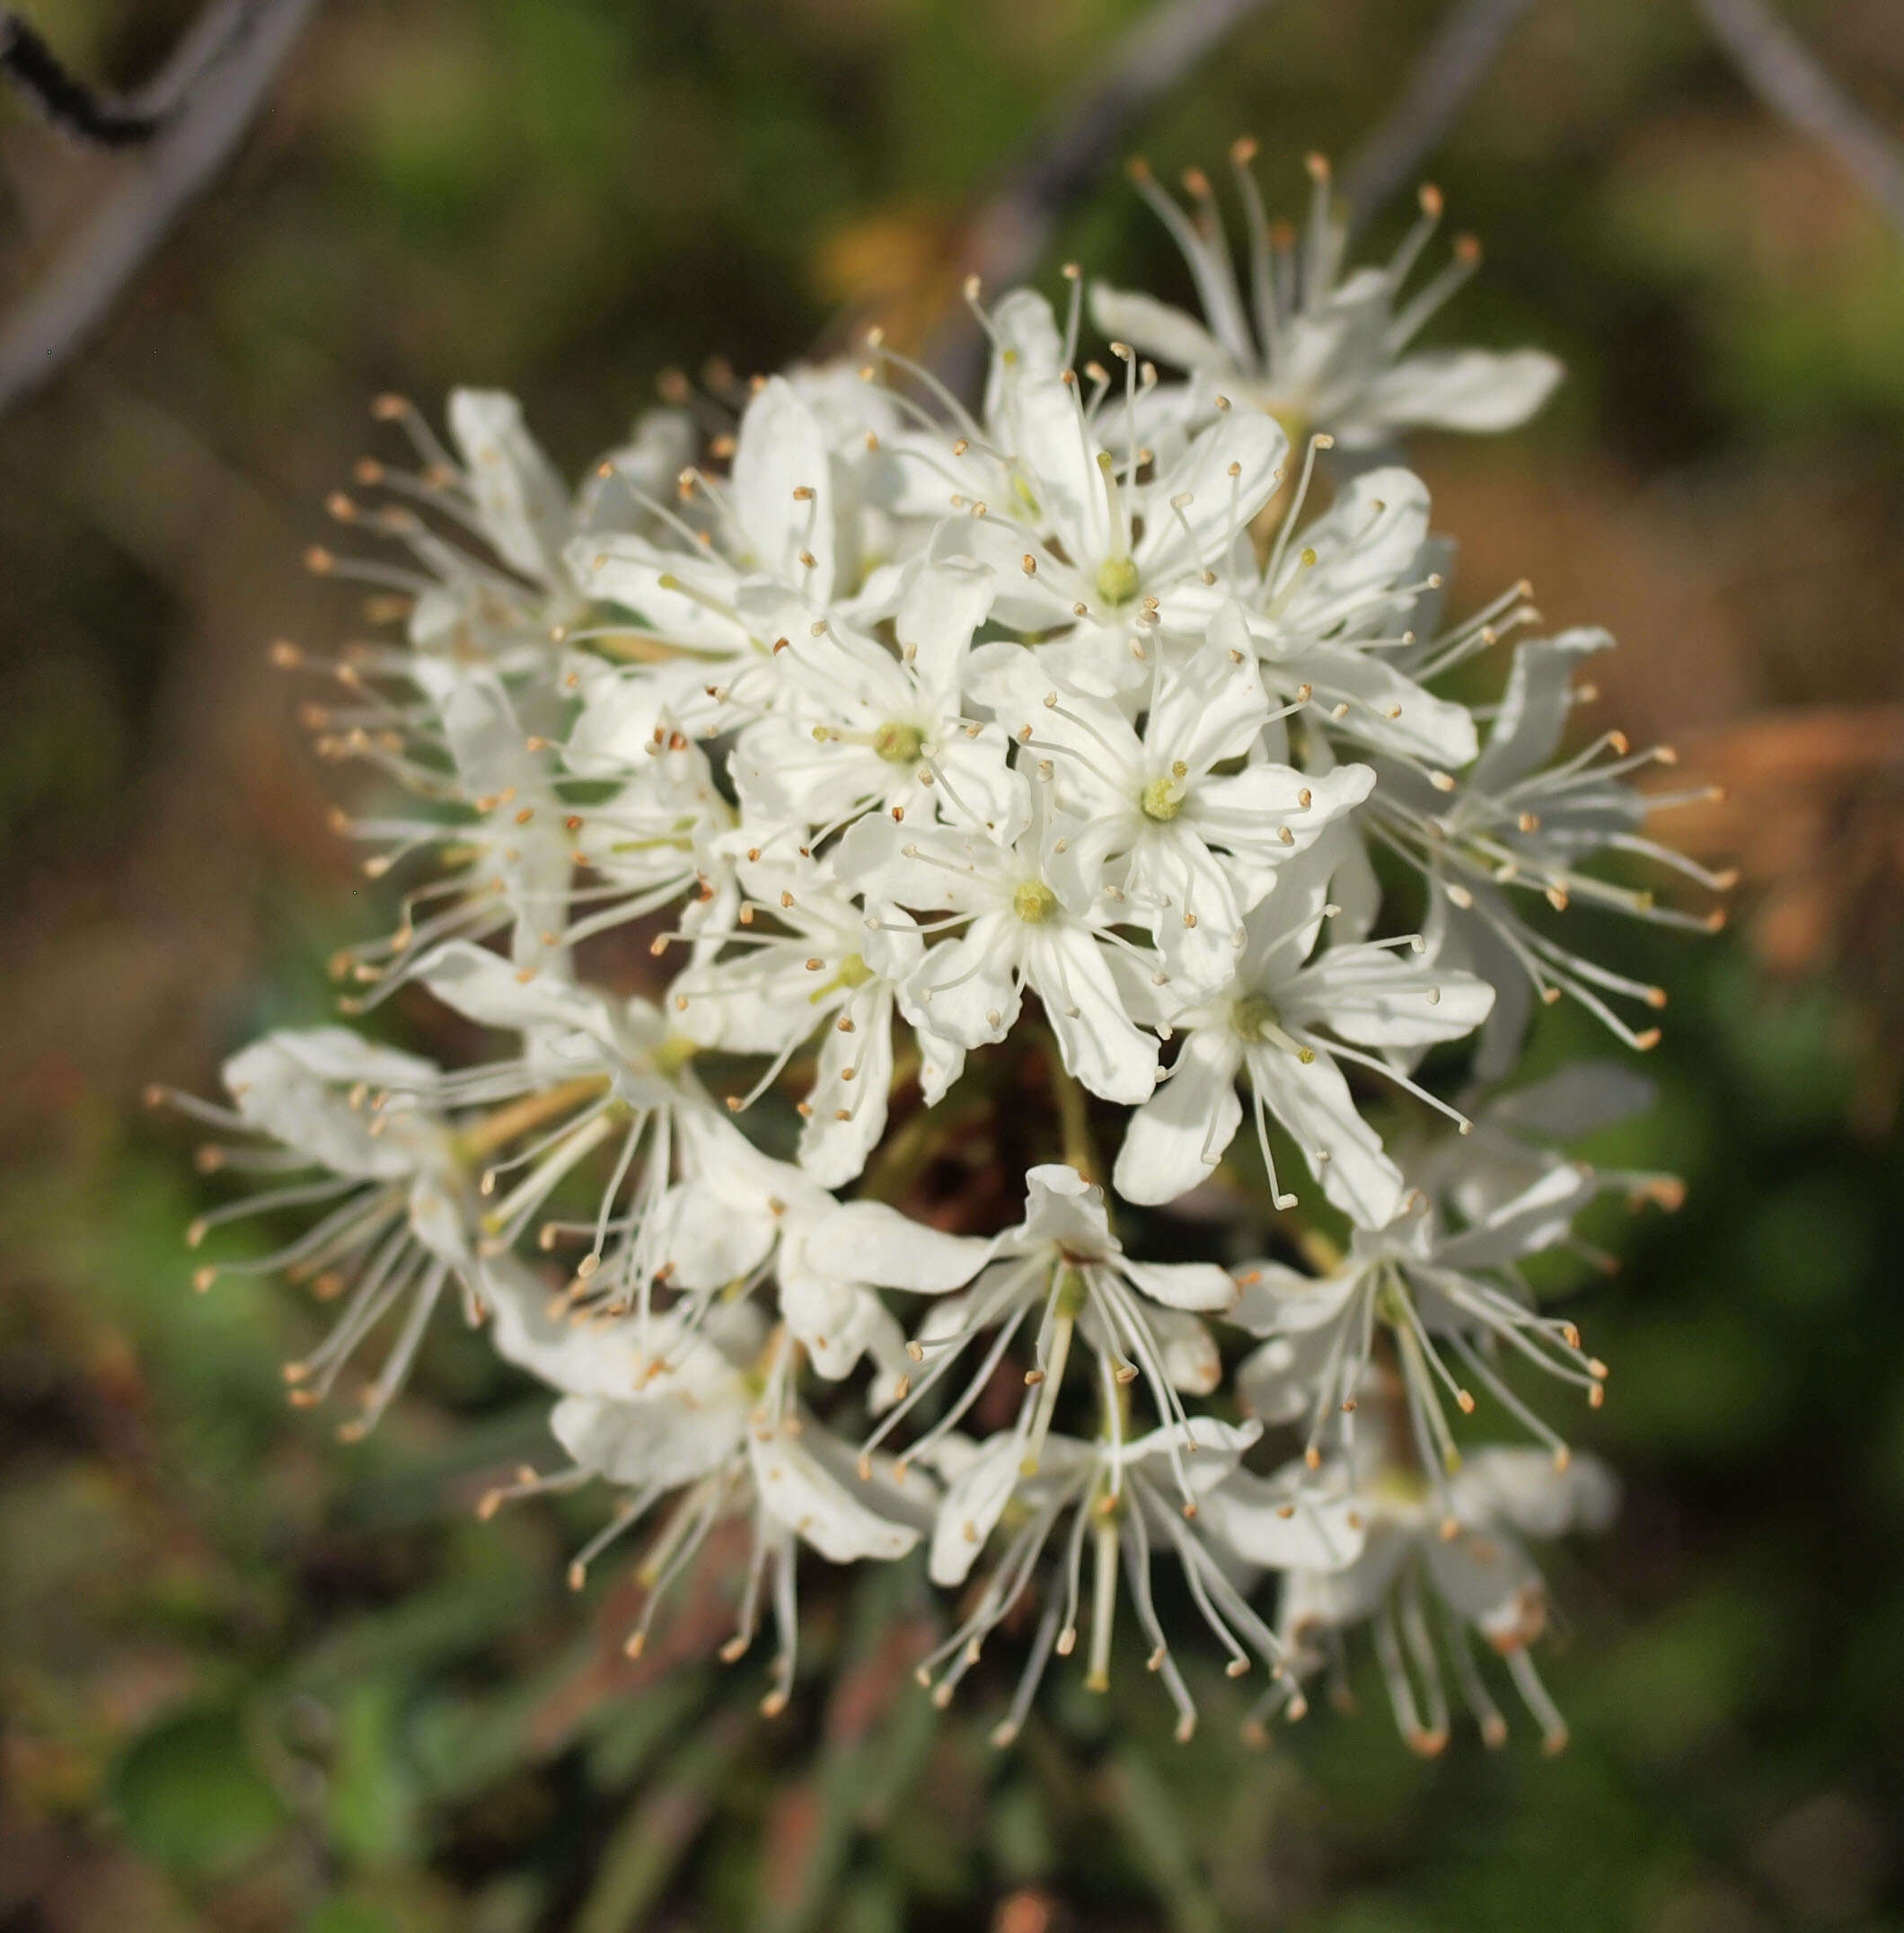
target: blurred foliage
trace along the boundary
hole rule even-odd
[[[1257,1752],[1238,1740],[1238,1692],[1203,1672],[1203,1731],[1185,1749],[1134,1655],[1102,1701],[1056,1673],[1045,1712],[1009,1757],[983,1743],[1000,1679],[938,1714],[909,1679],[932,1609],[905,1569],[812,1596],[795,1708],[772,1726],[754,1716],[758,1663],[711,1663],[718,1592],[692,1591],[639,1664],[621,1656],[628,1588],[604,1567],[580,1602],[559,1587],[565,1555],[595,1522],[587,1500],[472,1518],[482,1488],[544,1445],[542,1403],[468,1337],[445,1328],[383,1431],[350,1451],[280,1400],[277,1369],[317,1328],[291,1291],[234,1275],[192,1296],[180,1232],[202,1203],[181,1134],[135,1114],[147,1078],[208,1086],[219,1055],[257,1028],[323,1015],[322,958],[370,918],[259,646],[277,630],[332,639],[351,613],[294,574],[376,391],[507,382],[571,468],[618,433],[665,366],[718,352],[742,369],[812,352],[843,304],[883,311],[939,272],[973,198],[1139,9],[1134,0],[339,1],[324,11],[256,137],[62,384],[0,429],[1,874],[14,915],[0,1079],[0,1924],[34,1929],[302,1929],[302,1933],[616,1933],[624,1928],[1300,1929],[1301,1933],[1904,1929],[1896,1819],[1904,1812],[1904,1568],[1893,1527],[1904,1501],[1904,1179],[1864,994],[1898,964],[1896,905],[1867,894],[1836,913],[1860,934],[1855,976],[1803,949],[1774,984],[1742,944],[1625,938],[1624,968],[1674,989],[1657,1113],[1594,1152],[1688,1175],[1688,1206],[1600,1231],[1626,1266],[1580,1305],[1616,1376],[1592,1438],[1628,1483],[1620,1527],[1551,1563],[1566,1624],[1550,1673],[1575,1743],[1550,1763],[1524,1726],[1497,1756],[1465,1734],[1433,1765],[1402,1752],[1371,1682],[1359,1719],[1323,1711]],[[1867,707],[1904,696],[1904,269],[1894,240],[1824,160],[1747,102],[1687,10],[1655,0],[1544,0],[1434,165],[1453,212],[1491,251],[1450,330],[1560,349],[1573,375],[1549,417],[1512,444],[1422,450],[1474,597],[1528,569],[1556,623],[1607,614],[1628,643],[1602,688],[1634,736],[1796,703]],[[1347,154],[1392,102],[1440,7],[1421,0],[1283,0],[1133,136],[1160,167],[1212,161],[1247,127],[1285,206],[1309,146]],[[111,173],[0,107],[0,295],[18,296]],[[185,1],[43,0],[40,24],[84,70],[128,83],[163,55]],[[1904,45],[1892,0],[1794,4],[1790,13],[1878,117],[1904,124]],[[1162,234],[1115,179],[1068,217],[1055,253],[1183,291]],[[1822,864],[1836,822],[1820,813],[1781,876]],[[1604,1048],[1556,1014],[1543,1055]],[[1756,851],[1759,824],[1741,814],[1718,834]]]

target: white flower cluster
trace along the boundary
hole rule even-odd
[[[356,1011],[411,986],[490,1035],[498,1057],[449,1071],[335,1026],[272,1034],[227,1064],[230,1108],[181,1103],[242,1138],[204,1161],[284,1179],[203,1219],[310,1205],[321,1217],[277,1254],[201,1270],[283,1269],[342,1305],[327,1341],[287,1371],[295,1400],[320,1400],[374,1329],[394,1334],[350,1429],[366,1429],[392,1399],[445,1292],[557,1397],[551,1426],[569,1461],[491,1498],[606,1482],[620,1501],[573,1572],[639,1523],[651,1609],[724,1521],[752,1528],[732,1656],[769,1613],[778,1634],[770,1709],[790,1693],[799,1546],[839,1564],[925,1556],[956,1607],[921,1675],[946,1699],[1001,1624],[1029,1639],[1000,1739],[1016,1734],[1053,1651],[1106,1683],[1122,1597],[1188,1734],[1195,1711],[1152,1587],[1206,1626],[1230,1671],[1267,1673],[1259,1714],[1303,1708],[1303,1683],[1367,1623],[1406,1737],[1429,1750],[1448,1734],[1447,1671],[1493,1741],[1503,1729],[1471,1646],[1493,1648],[1552,1741],[1562,1728],[1528,1655],[1545,1614],[1540,1576],[1518,1539],[1607,1519],[1610,1479],[1568,1452],[1521,1392],[1532,1367],[1597,1404],[1606,1373],[1570,1321],[1542,1311],[1521,1268],[1602,1191],[1670,1196],[1665,1178],[1592,1171],[1555,1144],[1643,1103],[1644,1084],[1603,1064],[1506,1091],[1534,1000],[1577,999],[1632,1047],[1651,1045],[1615,1004],[1663,1001],[1556,939],[1551,911],[1586,902],[1701,926],[1590,867],[1636,854],[1696,870],[1647,841],[1622,739],[1562,752],[1578,663],[1610,641],[1597,631],[1536,638],[1525,585],[1450,624],[1424,484],[1387,459],[1402,428],[1507,428],[1539,404],[1557,373],[1544,356],[1405,352],[1474,255],[1405,296],[1437,201],[1388,265],[1344,274],[1325,177],[1303,237],[1266,224],[1238,154],[1252,241],[1240,280],[1197,175],[1190,215],[1142,181],[1186,252],[1209,326],[1143,296],[1093,289],[1107,359],[1077,363],[1084,288],[1073,271],[1066,315],[1025,290],[977,310],[993,352],[975,414],[876,339],[864,366],[804,368],[654,412],[571,493],[500,393],[454,395],[445,446],[406,403],[379,404],[418,447],[416,469],[361,466],[381,508],[334,499],[340,522],[408,548],[403,565],[314,552],[314,568],[369,581],[401,637],[346,650],[314,720],[323,749],[381,767],[388,808],[341,825],[410,887],[394,931],[339,960]],[[1538,1445],[1476,1449],[1461,1420],[1481,1403]],[[1415,1078],[1449,1042],[1469,1067],[1459,1105]],[[1464,666],[1512,650],[1488,702]],[[1401,1093],[1413,1125],[1385,1141],[1376,1118]]]

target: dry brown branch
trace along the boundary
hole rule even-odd
[[[110,148],[138,146],[154,139],[163,125],[163,118],[135,104],[102,94],[68,70],[50,45],[31,23],[12,9],[0,10],[0,74],[55,127],[78,145]]]
[[[137,117],[149,117],[156,129],[128,163],[129,179],[94,221],[77,235],[39,287],[28,296],[0,334],[0,413],[51,380],[104,320],[113,305],[195,195],[208,182],[258,112],[274,75],[317,4],[317,0],[214,0],[159,75],[122,105]]]
[[[1098,69],[1032,133],[963,227],[956,265],[959,278],[975,274],[988,286],[1017,281],[1040,263],[1062,217],[1103,172],[1141,116],[1167,95],[1245,19],[1267,11],[1277,0],[1164,0],[1125,34]],[[971,319],[951,305],[930,351],[931,364],[957,388],[976,372],[980,334]]]
[[[1342,177],[1341,190],[1352,226],[1357,228],[1393,193],[1409,181],[1450,128],[1468,98],[1490,69],[1511,30],[1527,10],[1531,0],[1466,0],[1447,15],[1418,62],[1396,108],[1352,159]]]
[[[1900,234],[1904,236],[1904,153],[1854,102],[1763,0],[1696,0],[1704,19],[1752,90],[1766,105],[1820,144],[1856,179]]]

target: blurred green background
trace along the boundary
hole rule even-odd
[[[1602,1152],[1686,1174],[1687,1207],[1600,1230],[1626,1265],[1579,1305],[1616,1375],[1593,1440],[1627,1479],[1618,1529],[1551,1559],[1563,1628],[1547,1670],[1575,1739],[1551,1762],[1523,1725],[1507,1751],[1411,1760],[1373,1696],[1246,1750],[1220,1678],[1188,1749],[1141,1669],[1094,1704],[1064,1675],[1015,1754],[989,1751],[987,1696],[939,1717],[903,1672],[925,1602],[904,1576],[812,1602],[801,1697],[778,1726],[756,1718],[754,1664],[721,1674],[694,1601],[639,1667],[620,1658],[614,1580],[578,1602],[560,1588],[562,1557],[591,1514],[532,1507],[479,1527],[468,1506],[496,1472],[542,1446],[541,1402],[450,1325],[378,1436],[353,1451],[283,1401],[277,1371],[317,1320],[289,1289],[230,1278],[193,1297],[181,1231],[204,1198],[183,1130],[137,1109],[147,1080],[208,1090],[220,1055],[263,1028],[324,1018],[323,957],[377,917],[323,820],[342,778],[310,760],[266,641],[343,636],[352,605],[297,569],[390,387],[436,406],[454,382],[507,384],[571,472],[617,436],[669,364],[768,366],[839,340],[842,307],[916,331],[941,296],[975,198],[1143,8],[1119,0],[331,0],[297,49],[260,127],[82,357],[0,429],[0,888],[9,913],[0,1016],[0,1925],[43,1933],[192,1929],[413,1933],[682,1928],[1476,1933],[1904,1929],[1898,1820],[1904,1808],[1904,1171],[1894,1131],[1904,1036],[1904,251],[1831,160],[1758,106],[1679,0],[1538,0],[1430,170],[1489,260],[1436,336],[1547,345],[1572,369],[1547,415],[1517,437],[1419,446],[1471,603],[1525,573],[1554,623],[1606,621],[1623,639],[1596,717],[1679,745],[1732,796],[1682,830],[1746,869],[1734,930],[1716,942],[1603,933],[1615,959],[1673,988],[1656,1115]],[[1442,8],[1416,0],[1289,0],[1260,13],[1130,134],[1167,175],[1254,131],[1271,201],[1298,207],[1305,149],[1349,154],[1393,105]],[[0,300],[16,301],[129,163],[70,150],[16,103],[0,102]],[[1792,0],[1786,14],[1877,122],[1904,135],[1904,22],[1895,0]],[[40,0],[34,17],[81,72],[123,86],[159,62],[191,11],[181,0]],[[1053,254],[1182,291],[1164,237],[1112,167],[1066,217]],[[1555,1015],[1540,1060],[1603,1044]]]

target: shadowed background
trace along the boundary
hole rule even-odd
[[[1628,1482],[1616,1531],[1552,1558],[1565,1626],[1549,1674],[1575,1739],[1550,1763],[1525,1725],[1499,1755],[1465,1734],[1432,1765],[1401,1749],[1373,1684],[1358,1718],[1327,1712],[1249,1752],[1218,1681],[1198,1742],[1181,1751],[1134,1655],[1106,1702],[1054,1673],[1048,1713],[1010,1757],[985,1746],[985,1703],[937,1716],[905,1675],[921,1614],[902,1579],[814,1600],[795,1710],[759,1721],[757,1660],[725,1674],[706,1657],[719,1605],[693,1600],[639,1667],[621,1660],[615,1580],[569,1599],[561,1560],[593,1517],[537,1506],[479,1527],[467,1507],[498,1470],[542,1447],[544,1403],[448,1325],[375,1441],[344,1451],[323,1417],[285,1410],[277,1371],[320,1319],[282,1285],[231,1279],[194,1298],[181,1231],[209,1195],[180,1126],[137,1109],[149,1080],[208,1090],[220,1057],[260,1029],[326,1018],[325,956],[389,921],[325,819],[349,777],[311,758],[271,638],[328,646],[353,627],[352,596],[301,571],[329,492],[379,439],[366,404],[393,388],[435,410],[455,382],[510,386],[571,475],[624,429],[665,369],[718,354],[743,373],[851,341],[842,314],[930,340],[1001,170],[1143,10],[1123,0],[332,1],[297,44],[253,132],[82,355],[0,427],[0,885],[8,914],[0,1025],[0,1924],[50,1933],[125,1928],[490,1933],[655,1927],[1291,1929],[1325,1933],[1899,1929],[1904,1609],[1895,1525],[1904,1497],[1904,1183],[1894,1132],[1904,1057],[1904,247],[1834,158],[1755,102],[1691,9],[1670,0],[1535,0],[1427,170],[1489,258],[1432,338],[1552,348],[1571,376],[1544,417],[1517,437],[1418,445],[1468,606],[1525,574],[1552,624],[1605,622],[1625,648],[1599,667],[1595,724],[1670,739],[1729,799],[1661,825],[1746,875],[1723,939],[1600,934],[1621,966],[1670,986],[1658,1113],[1600,1152],[1688,1176],[1687,1207],[1600,1229],[1626,1266],[1579,1305],[1616,1374],[1592,1439]],[[1271,206],[1300,213],[1306,149],[1349,156],[1392,110],[1446,7],[1409,0],[1288,0],[1256,11],[1128,132],[1166,181],[1254,132]],[[136,160],[75,149],[16,102],[0,101],[0,305],[16,305]],[[1163,233],[1110,164],[1065,209],[1037,278],[1054,290],[1058,260],[1186,295]],[[1904,131],[1904,22],[1893,0],[1792,4],[1785,15],[1877,126]],[[79,73],[128,88],[161,62],[192,13],[185,4],[41,0],[35,21]],[[1612,1046],[1556,1013],[1536,1064]],[[1407,216],[1406,195],[1371,225],[1379,249]],[[392,1023],[429,1046],[421,1004]]]

